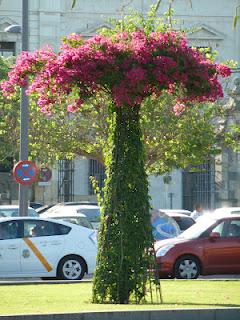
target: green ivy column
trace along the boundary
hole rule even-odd
[[[149,210],[148,183],[144,165],[145,164],[142,137],[139,120],[139,106],[131,107],[124,106],[120,108],[116,107],[112,113],[108,146],[110,150],[107,162],[107,175],[104,192],[103,209],[102,219],[99,234],[99,244],[98,261],[94,280],[93,297],[93,302],[102,303],[106,302],[123,303],[129,303],[129,298],[133,298],[135,302],[139,302],[145,295],[147,276],[148,257],[146,251],[151,245],[152,241]]]

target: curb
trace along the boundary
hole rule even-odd
[[[93,281],[89,279],[85,279],[87,280],[70,280],[72,281],[64,280],[50,280],[44,281],[38,280],[32,281],[34,280],[22,281],[0,281],[0,286],[8,286],[33,285],[44,285],[63,284],[69,284],[86,283],[90,283]]]
[[[0,316],[0,320],[97,320],[141,320],[177,320],[181,319],[186,320],[227,320],[240,320],[240,308],[217,308],[215,309],[191,309],[159,310],[126,311],[104,312],[83,312],[79,313],[55,314],[40,314],[20,315]]]

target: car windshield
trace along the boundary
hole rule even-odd
[[[82,208],[76,211],[79,213],[81,213],[85,215],[90,222],[99,222],[100,220],[100,209],[98,208]]]
[[[183,217],[179,217],[177,216],[175,217],[173,216],[172,218],[176,221],[181,231],[184,231],[192,226],[195,222],[193,219],[186,217],[187,218]]]
[[[193,225],[188,229],[182,233],[182,234],[178,236],[178,238],[191,239],[195,239],[197,238],[210,227],[216,222],[216,220],[210,219],[205,219],[200,222],[198,222]]]
[[[75,224],[81,226],[91,229],[93,229],[93,228],[92,224],[88,221],[86,217],[55,217],[54,219],[62,220],[67,222]]]

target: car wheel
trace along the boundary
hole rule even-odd
[[[80,257],[75,256],[71,255],[66,257],[61,260],[58,266],[57,274],[57,278],[61,280],[81,280],[83,277],[86,271],[86,264],[84,260]]]
[[[175,265],[175,277],[179,279],[197,279],[200,273],[200,263],[197,258],[189,255],[187,256],[183,256],[177,260],[177,261]]]

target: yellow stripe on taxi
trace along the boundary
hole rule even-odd
[[[46,269],[48,272],[52,271],[53,268],[52,267],[45,258],[42,254],[34,244],[29,238],[23,238],[24,241],[27,245],[32,251],[38,259]]]

